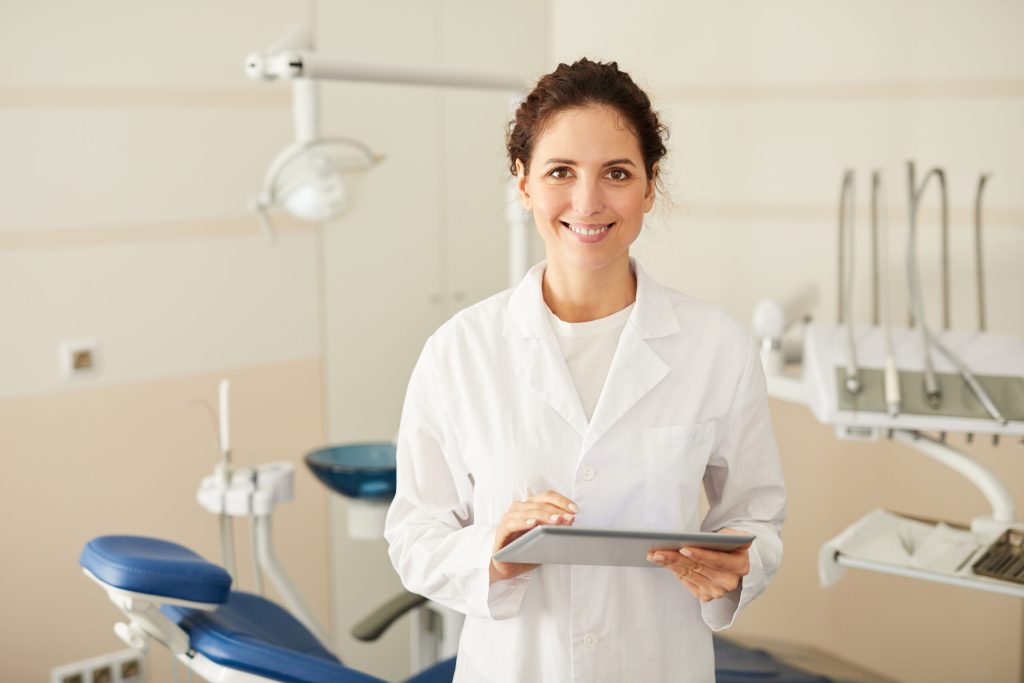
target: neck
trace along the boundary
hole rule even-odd
[[[568,322],[585,322],[609,316],[625,308],[634,302],[636,297],[636,278],[629,266],[629,262],[627,258],[600,270],[583,270],[563,267],[556,261],[549,261],[546,267],[542,284],[543,298],[550,310],[561,320]]]

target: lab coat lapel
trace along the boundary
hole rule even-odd
[[[581,436],[587,431],[587,421],[576,388],[548,320],[542,293],[541,283],[546,262],[541,262],[530,270],[512,294],[506,312],[504,335],[512,346],[515,373],[577,431]]]
[[[637,277],[637,289],[636,304],[622,333],[606,380],[584,439],[582,450],[584,454],[617,422],[638,402],[669,374],[671,367],[651,347],[648,340],[678,333],[680,328],[673,305],[664,288],[647,276],[632,258],[631,265]]]
[[[514,371],[582,436],[587,431],[587,421],[576,388],[557,342],[552,335],[545,335],[538,339],[520,341],[529,345],[523,353],[517,355],[518,362]]]

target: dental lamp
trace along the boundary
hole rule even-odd
[[[510,92],[513,111],[527,85],[519,76],[448,67],[402,64],[382,64],[321,56],[315,53],[309,31],[301,27],[294,27],[264,52],[253,52],[245,58],[245,70],[249,78],[256,81],[292,81],[295,141],[278,154],[267,171],[261,191],[252,205],[269,240],[275,240],[275,231],[269,215],[270,207],[282,206],[295,216],[308,220],[323,221],[342,215],[348,205],[343,176],[368,170],[385,158],[357,140],[335,137],[319,137],[316,80],[330,80],[495,90]],[[508,211],[510,258],[510,283],[516,284],[530,266],[525,213],[517,207]],[[509,197],[515,197],[513,179],[510,183]]]
[[[301,59],[302,50],[312,50],[312,41],[308,30],[294,26],[285,36],[269,49],[270,57],[263,53],[253,53],[246,58],[246,72],[251,79],[268,81],[282,78],[293,79],[293,111],[295,140],[277,154],[266,172],[261,190],[251,205],[258,217],[265,236],[271,242],[276,241],[276,232],[268,210],[275,206],[281,206],[294,216],[311,221],[324,221],[341,216],[349,206],[344,180],[344,175],[368,170],[384,159],[360,141],[342,137],[320,137],[319,129],[317,88],[314,81],[295,71],[291,64]]]

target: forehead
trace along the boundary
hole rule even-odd
[[[641,151],[638,139],[617,110],[606,106],[567,109],[554,115],[535,143],[533,156],[537,163],[544,164],[550,158],[570,159],[583,164],[590,162],[600,163],[607,159],[620,158],[631,158],[640,166]]]

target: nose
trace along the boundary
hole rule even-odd
[[[593,177],[582,177],[573,185],[572,206],[574,212],[581,217],[595,215],[601,213],[605,207],[601,187],[598,179]]]

